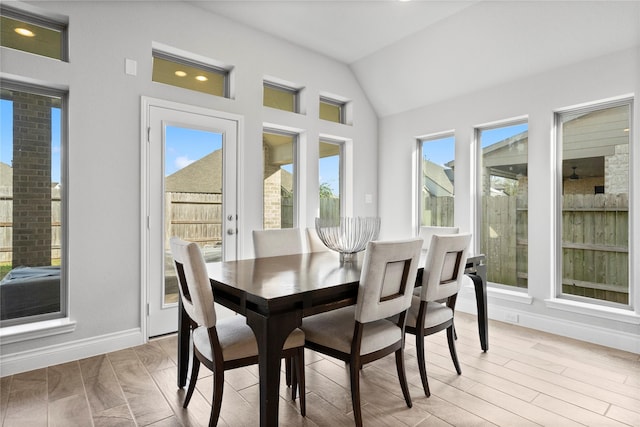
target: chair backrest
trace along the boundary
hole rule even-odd
[[[423,238],[423,249],[428,251],[431,241],[431,237],[434,235],[456,234],[459,233],[459,227],[430,226],[421,226],[419,232],[419,237]]]
[[[173,236],[170,240],[170,245],[174,261],[175,270],[178,278],[180,297],[185,310],[192,320],[196,322],[198,325],[210,328],[216,325],[216,317],[213,293],[209,279],[204,259],[199,247],[196,243],[185,241]]]
[[[457,293],[461,287],[464,277],[464,271],[471,238],[471,233],[465,233],[463,234],[441,235],[433,235],[427,255],[422,279],[421,300],[426,301],[437,301],[448,297]]]
[[[308,246],[309,252],[319,252],[328,251],[329,249],[322,241],[319,236],[315,228],[306,228],[307,236]]]
[[[393,316],[404,311],[410,306],[419,262],[422,243],[421,237],[412,239],[395,241],[372,241],[368,243],[362,267],[355,314],[355,320],[365,323]]]
[[[286,229],[254,230],[253,235],[254,253],[257,258],[279,256],[286,255],[299,254],[303,252],[303,246],[301,233],[298,228],[290,228]]]

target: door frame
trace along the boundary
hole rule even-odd
[[[151,125],[150,120],[150,108],[155,107],[170,109],[188,113],[199,114],[236,122],[237,135],[236,148],[236,185],[237,189],[236,206],[236,213],[244,212],[244,200],[238,196],[242,194],[244,171],[243,162],[244,120],[243,116],[235,114],[187,104],[145,96],[141,96],[140,129],[140,259],[140,319],[141,331],[146,343],[149,338],[149,323],[148,319],[149,301],[149,258],[150,254],[149,245],[150,232],[149,225],[149,209],[148,204],[150,183],[149,178],[149,155],[150,151],[149,130]],[[243,254],[242,239],[236,239],[236,254]],[[237,222],[238,229],[243,229],[244,219],[243,215],[238,215]]]

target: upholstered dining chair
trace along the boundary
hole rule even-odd
[[[471,238],[471,233],[446,235],[438,234],[432,236],[423,272],[421,286],[415,289],[420,291],[419,295],[414,295],[407,315],[406,326],[406,332],[416,335],[416,349],[419,369],[424,390],[426,396],[431,396],[427,378],[424,350],[424,337],[446,329],[449,350],[456,371],[459,376],[461,371],[455,347],[454,313],[457,295],[464,282],[472,280],[464,274],[467,255]]]
[[[445,234],[455,234],[459,233],[459,227],[435,226],[421,226],[419,230],[419,235],[423,240],[423,250],[428,250],[431,242],[431,237],[436,234],[440,235]]]
[[[400,241],[379,241],[369,242],[365,254],[362,267],[356,305],[303,318],[302,328],[305,333],[305,341],[308,348],[348,362],[349,367],[353,410],[356,426],[360,427],[363,423],[360,400],[359,375],[363,365],[391,354],[395,353],[397,371],[404,398],[409,408],[412,404],[406,379],[404,360],[404,329],[406,312],[410,304],[420,257],[422,238]],[[386,318],[399,314],[398,322],[391,321]]]
[[[253,237],[254,253],[257,258],[279,256],[297,254],[305,252],[303,242],[301,231],[297,228],[286,228],[283,229],[253,230]]]
[[[217,319],[214,304],[214,298],[205,263],[198,245],[172,236],[170,244],[179,285],[179,291],[182,304],[190,319],[192,330],[192,364],[189,384],[183,405],[186,409],[194,392],[201,362],[213,372],[214,381],[211,412],[209,426],[217,425],[222,402],[225,371],[258,363],[258,348],[254,333],[246,323],[244,316],[234,316],[229,318]],[[304,334],[300,329],[296,329],[288,336],[283,349],[283,356],[293,358],[296,371],[295,381],[300,391],[300,411],[304,417],[306,412],[304,364]]]
[[[309,252],[322,252],[331,250],[322,242],[315,228],[306,228],[307,235],[307,239]]]

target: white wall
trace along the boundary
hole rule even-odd
[[[529,267],[529,296],[489,292],[489,316],[502,321],[508,313],[519,314],[519,324],[640,353],[640,318],[638,314],[640,286],[636,285],[632,296],[635,313],[623,313],[610,310],[592,310],[582,307],[559,307],[548,301],[553,293],[555,253],[554,233],[555,173],[553,133],[553,111],[567,107],[640,92],[640,47],[554,70],[432,105],[380,119],[379,171],[379,211],[382,218],[382,238],[388,238],[413,235],[416,229],[414,203],[416,137],[455,129],[456,145],[456,176],[455,223],[466,231],[472,231],[475,206],[473,130],[475,126],[527,115],[529,126]],[[637,202],[640,198],[639,176],[640,160],[638,138],[639,115],[636,102],[634,114],[635,133],[632,137],[633,166],[632,191],[632,237],[630,243],[630,262],[632,269],[640,263],[640,241],[638,234],[640,215]],[[466,311],[474,311],[473,295],[466,291],[459,307]],[[640,271],[635,271],[635,281],[640,280]]]
[[[46,2],[28,4],[69,17],[70,62],[66,63],[2,48],[0,71],[4,77],[69,89],[69,180],[68,184],[69,314],[76,329],[72,332],[1,345],[2,376],[144,342],[141,328],[140,157],[141,96],[149,96],[241,115],[244,119],[243,139],[239,141],[244,156],[239,160],[243,186],[238,191],[244,205],[243,217],[245,229],[240,232],[241,258],[253,255],[250,230],[262,227],[262,123],[281,124],[301,130],[305,155],[300,169],[306,174],[302,191],[307,197],[308,208],[302,212],[299,226],[312,225],[318,202],[309,195],[318,194],[317,142],[319,133],[352,139],[354,166],[352,187],[354,214],[366,216],[377,215],[377,117],[350,70],[345,65],[211,14],[182,2]],[[217,60],[235,67],[235,99],[225,99],[151,82],[152,41]],[[300,115],[262,108],[262,78],[269,75],[305,86],[306,114]],[[353,101],[353,126],[318,121],[318,95],[321,91],[336,94]],[[137,76],[125,75],[125,58],[137,61]],[[373,194],[374,203],[365,203],[365,194]]]

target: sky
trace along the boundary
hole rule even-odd
[[[213,152],[222,148],[222,134],[208,131],[172,126],[166,126],[165,159],[165,177],[170,175],[199,159]]]

